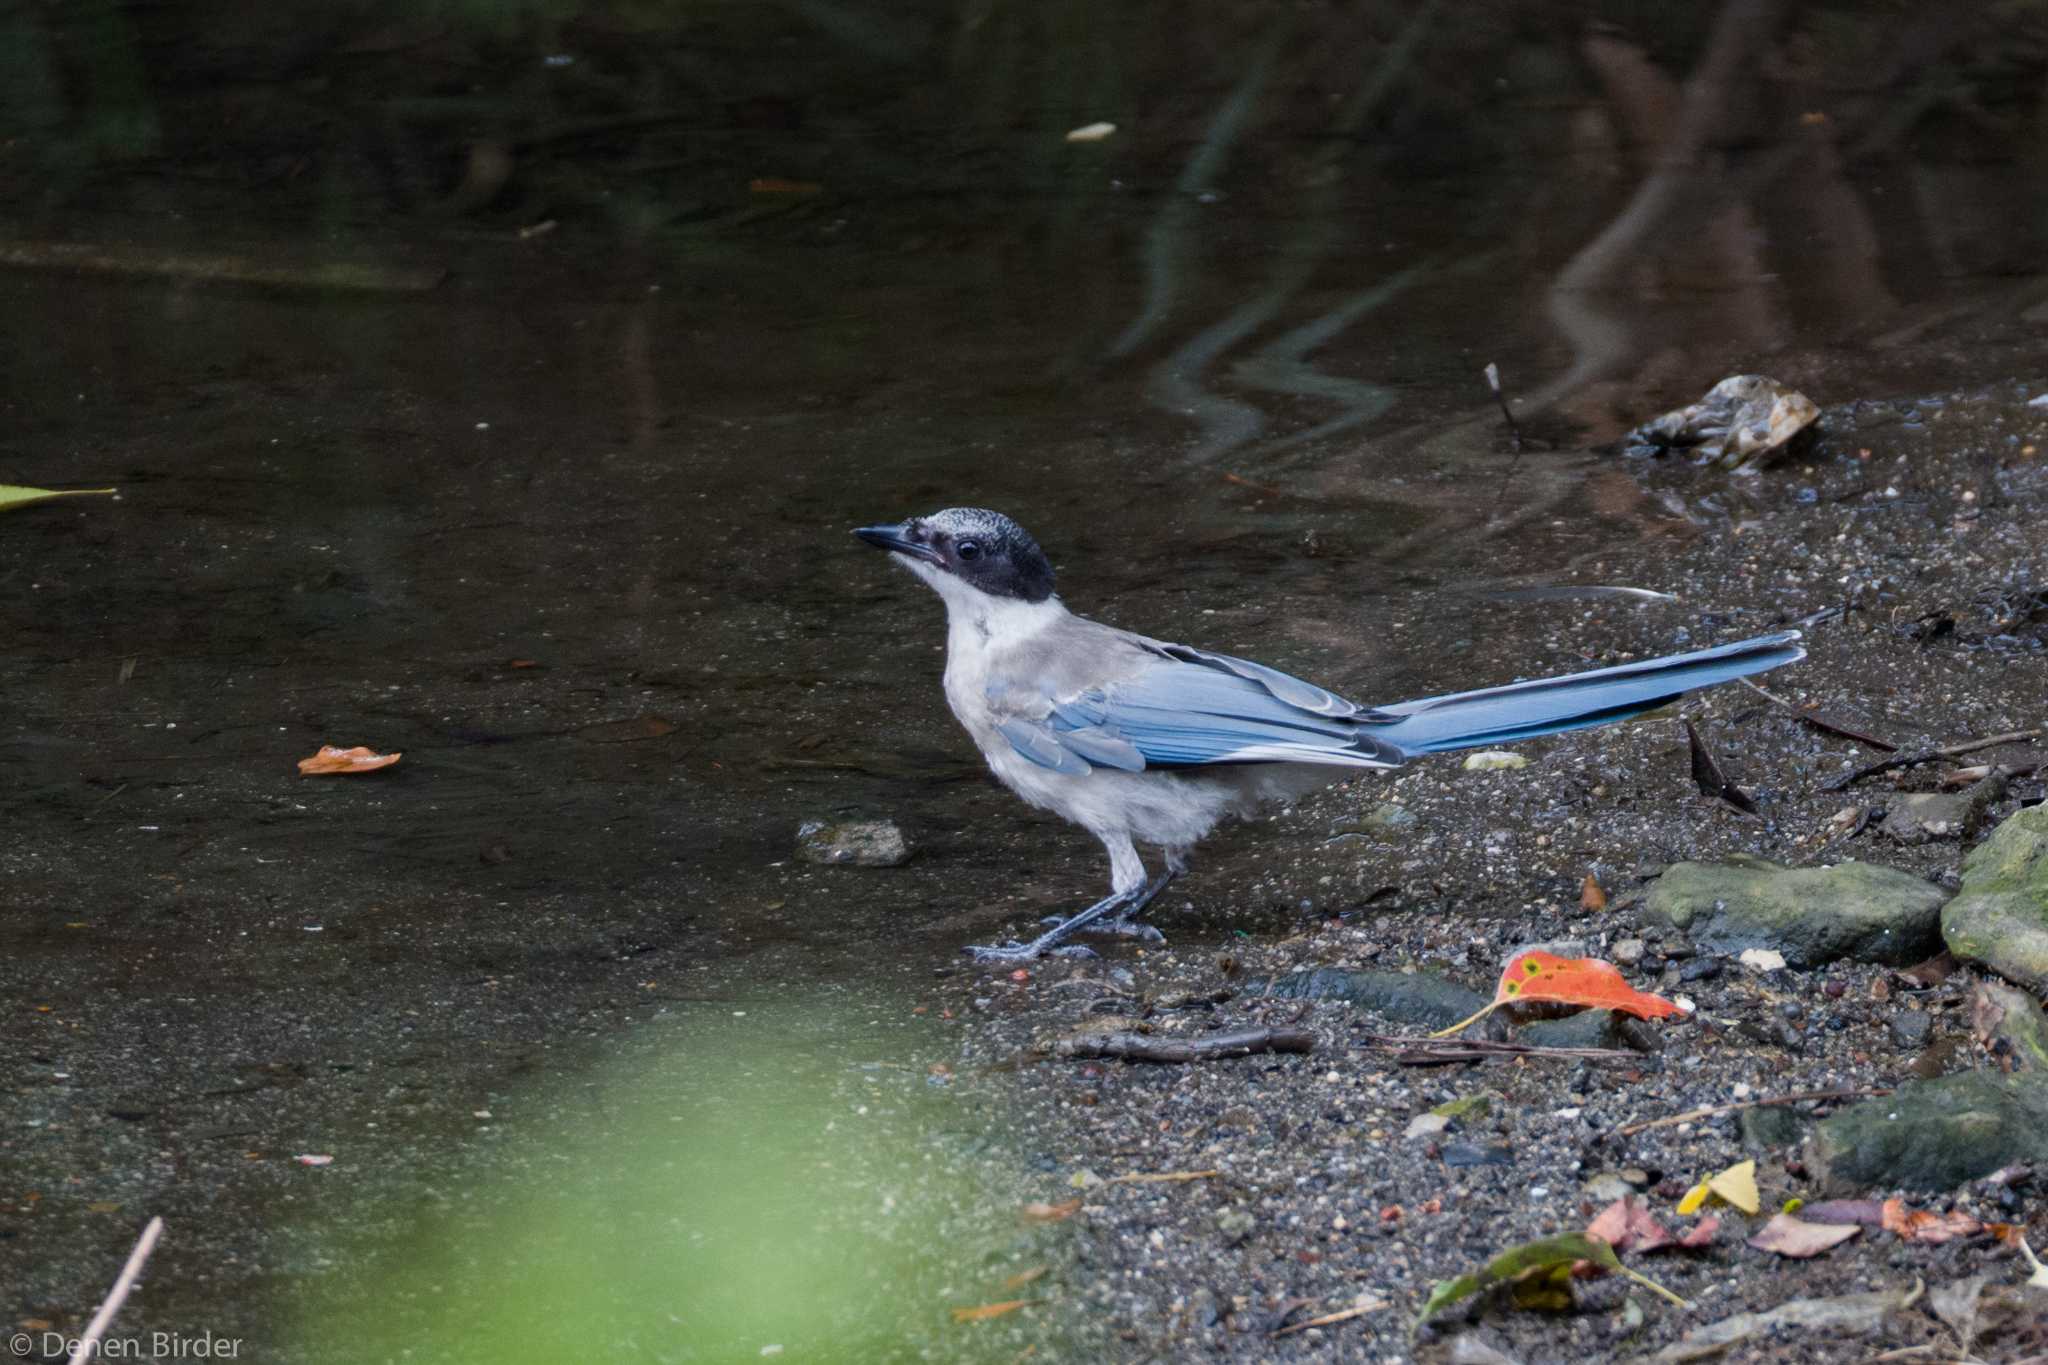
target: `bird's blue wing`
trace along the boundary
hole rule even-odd
[[[1303,762],[1362,767],[1388,767],[1402,760],[1398,751],[1365,737],[1355,716],[1369,715],[1365,709],[1311,684],[1246,661],[1170,646],[1161,648],[1161,659],[1132,678],[1050,703],[1049,714],[1039,721],[1006,721],[1001,730],[1020,754],[1045,767],[1071,773],[1070,760],[1128,770],[1232,763]]]

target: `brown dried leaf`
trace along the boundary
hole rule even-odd
[[[1749,1246],[1790,1258],[1804,1259],[1812,1257],[1860,1234],[1861,1227],[1854,1224],[1824,1224],[1807,1222],[1790,1214],[1781,1213],[1774,1216],[1761,1231],[1747,1240]]]
[[[395,764],[402,758],[402,753],[379,754],[365,746],[356,746],[346,749],[330,745],[324,745],[315,755],[297,762],[298,771],[303,775],[318,775],[368,772]]]
[[[1606,908],[1609,899],[1594,874],[1589,872],[1584,876],[1581,893],[1581,908],[1591,911],[1597,911]]]

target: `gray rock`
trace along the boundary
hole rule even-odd
[[[1991,807],[2005,794],[2006,774],[1996,769],[1965,791],[1954,793],[1920,793],[1903,796],[1891,807],[1881,828],[1884,832],[1904,844],[1920,844],[1946,839],[1962,839],[1974,836]]]
[[[824,865],[892,867],[908,862],[912,846],[895,822],[883,820],[834,822],[812,818],[801,823],[797,835],[798,856],[808,862]]]
[[[2002,1041],[2015,1071],[1983,1070],[1903,1083],[1892,1095],[1850,1107],[1817,1124],[1808,1144],[1808,1163],[1830,1195],[1871,1187],[1943,1192],[2014,1163],[2048,1163],[2048,1019],[2030,996],[1989,981],[1980,985],[1973,1006],[1973,1025]]]
[[[1253,989],[1253,993],[1288,998],[1345,1000],[1399,1023],[1442,1028],[1469,1016],[1486,1004],[1488,998],[1440,977],[1381,970],[1349,970],[1334,968],[1320,968],[1276,977]]]
[[[1629,1017],[1610,1010],[1588,1009],[1565,1017],[1533,1021],[1518,1027],[1513,1034],[1515,1042],[1536,1046],[1555,1047],[1628,1048],[1636,1045],[1631,1031],[1626,1028]]]
[[[1905,967],[1923,959],[1935,949],[1945,891],[1905,872],[1856,862],[1816,868],[1787,868],[1758,858],[1740,857],[1723,864],[1681,863],[1670,866],[1651,889],[1643,910],[1647,919],[1686,931],[1695,942],[1731,957],[1750,947],[1776,949],[1792,966],[1811,967],[1844,958]]]
[[[1646,955],[1647,946],[1644,940],[1639,938],[1625,938],[1617,941],[1611,946],[1609,957],[1616,965],[1631,967],[1640,963]]]
[[[1941,928],[1950,950],[1959,959],[1977,961],[2006,978],[2037,992],[2048,990],[2048,804],[2025,809],[2008,818],[1964,860],[1961,891],[1942,913]]]
[[[1925,1045],[1931,1036],[1933,1023],[1932,1017],[1923,1011],[1903,1011],[1892,1016],[1888,1022],[1888,1029],[1894,1042],[1903,1049],[1916,1049]]]

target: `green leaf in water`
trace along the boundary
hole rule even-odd
[[[113,495],[118,491],[113,488],[55,490],[0,484],[0,511],[52,499],[75,496],[100,496]]]

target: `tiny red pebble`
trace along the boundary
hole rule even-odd
[[[1823,990],[1825,997],[1832,999],[1840,999],[1846,992],[1846,988],[1842,982],[1831,980],[1824,983]]]
[[[1383,1222],[1392,1222],[1400,1220],[1404,1215],[1402,1207],[1398,1205],[1392,1205],[1382,1209],[1379,1216]]]
[[[1017,982],[1027,982],[1031,979],[1028,970],[1020,968],[1013,971],[1010,975],[1011,980]]]

